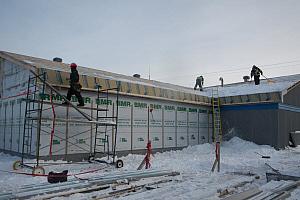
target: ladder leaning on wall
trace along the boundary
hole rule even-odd
[[[213,87],[212,90],[212,97],[211,101],[212,105],[212,109],[213,127],[213,142],[215,142],[215,156],[216,154],[215,160],[213,166],[211,170],[213,172],[215,169],[217,165],[218,167],[218,173],[220,170],[220,146],[222,139],[222,129],[221,124],[220,107],[220,103],[219,92],[218,87]]]

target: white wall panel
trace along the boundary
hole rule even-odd
[[[19,133],[19,111],[20,113],[19,105],[17,101],[18,100],[15,100],[12,106],[13,108],[13,118],[12,135],[12,151],[17,152],[18,152]]]
[[[162,111],[161,106],[157,106],[160,108],[153,109],[152,112],[149,113],[150,123],[149,122],[150,130],[150,138],[152,146],[153,149],[158,148],[162,148]]]
[[[118,125],[117,138],[117,144],[116,149],[117,151],[126,150],[130,150],[131,148],[131,113],[132,109],[131,106],[129,107],[119,107]]]
[[[148,117],[147,113],[148,111],[147,107],[145,108],[138,107],[134,107],[133,112],[133,150],[138,149],[145,149],[148,139],[148,130],[147,125],[148,127]]]
[[[188,115],[188,123],[189,127],[188,132],[189,130],[188,134],[189,140],[188,138],[189,144],[190,145],[194,145],[198,144],[198,111],[197,113],[198,109],[196,108],[195,107],[192,111],[190,108]],[[192,112],[193,111],[195,112]]]
[[[187,116],[187,111],[179,111],[177,106],[177,147],[183,147],[188,145],[188,140],[187,135],[188,131]],[[186,109],[185,106],[184,108]]]
[[[12,106],[10,102],[12,101],[7,101],[8,105],[7,104],[6,115],[6,121],[5,138],[5,149],[10,151],[12,146],[12,133],[11,131],[13,119],[12,118]]]
[[[0,149],[4,149],[4,118],[5,108],[3,102],[4,101],[0,101]]]
[[[170,147],[176,147],[176,113],[174,105],[171,109],[164,109],[164,146],[165,148]]]

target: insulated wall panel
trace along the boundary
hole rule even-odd
[[[119,107],[118,126],[117,139],[117,143],[116,150],[120,151],[123,150],[130,150],[131,148],[131,126],[132,106],[128,105],[130,106],[125,106]]]
[[[148,139],[148,122],[147,111],[148,113],[147,105],[146,103],[142,104],[139,103],[141,102],[136,102],[138,103],[134,104],[133,115],[133,150],[138,149],[145,149]]]
[[[12,120],[11,116],[12,114],[12,109],[11,105],[9,101],[5,102],[7,103],[6,114],[6,121],[5,125],[6,123],[5,132],[5,150],[11,150],[12,134],[11,135]]]
[[[162,142],[163,138],[162,137],[162,106],[159,104],[150,104],[150,111],[149,115],[150,121],[149,125],[150,133],[150,138],[152,145],[152,147],[153,149],[158,148],[162,148]]]
[[[164,148],[171,147],[176,147],[176,115],[175,106],[167,105],[165,105],[164,108],[164,144]]]
[[[4,149],[4,134],[5,122],[4,124],[5,120],[4,122],[5,107],[2,101],[0,101],[0,149]]]
[[[16,100],[12,102],[12,108],[13,112],[12,117],[13,121],[12,122],[12,151],[17,152],[18,152],[19,135],[19,111],[20,113],[19,105],[17,101],[18,100]]]
[[[188,145],[188,138],[187,132],[188,134],[187,114],[187,108],[185,107],[177,107],[177,147],[183,147]]]
[[[26,104],[24,100],[23,102],[20,98],[19,100],[20,106],[19,110],[20,108],[20,119],[19,123],[20,123],[19,127],[20,125],[19,130],[20,128],[19,134],[20,132],[19,139],[19,148],[18,148],[20,153],[22,153],[23,144],[23,140],[24,124],[25,110]]]
[[[199,142],[200,144],[208,142],[209,138],[208,133],[209,133],[208,126],[209,125],[208,118],[208,114],[203,112],[199,112],[198,115],[199,113]]]
[[[196,108],[189,108],[188,117],[188,141],[189,141],[188,145],[194,145],[198,144],[198,109]]]
[[[68,144],[68,152],[69,154],[88,153],[90,152],[90,145],[91,135],[90,133],[91,129],[90,125],[91,124],[74,122],[70,121],[69,123]],[[71,108],[70,109],[70,120],[88,121],[87,120],[79,114],[75,109]]]

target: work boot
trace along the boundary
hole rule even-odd
[[[85,105],[82,103],[77,104],[78,107],[83,107]]]
[[[68,105],[68,102],[64,101],[66,102],[61,103],[64,105]]]

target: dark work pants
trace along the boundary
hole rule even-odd
[[[71,96],[74,95],[76,96],[80,105],[84,105],[84,102],[82,97],[79,91],[77,91],[72,87],[70,87],[67,94],[67,98],[70,102],[71,98]]]
[[[254,76],[254,79],[255,85],[259,85],[260,83],[260,77],[258,76]]]
[[[194,90],[198,89],[197,88],[198,85],[199,87],[202,92],[202,85],[201,81],[196,81],[196,83],[194,87]]]

